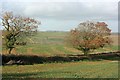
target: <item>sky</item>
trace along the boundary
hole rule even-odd
[[[98,21],[103,22],[103,21],[108,24],[108,26],[112,31],[113,32],[118,32],[118,0],[103,0],[105,1],[99,0],[1,0],[0,3],[0,10],[1,12],[6,11],[12,11],[14,14],[24,16],[30,17],[35,19],[41,22],[41,26],[40,24],[38,30],[43,31],[68,31],[77,27],[81,22],[88,21],[93,21],[97,22]],[[2,29],[1,26],[0,29]]]

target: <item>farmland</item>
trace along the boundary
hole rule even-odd
[[[39,64],[27,65],[15,65],[7,66],[7,65],[2,67],[3,69],[3,78],[118,78],[118,61],[114,59],[110,59],[112,60],[88,61],[89,60],[79,61],[66,62],[48,63]],[[47,56],[53,56],[72,55],[76,55],[83,54],[82,52],[71,47],[66,44],[65,40],[66,36],[69,33],[65,32],[39,32],[36,35],[31,37],[31,40],[29,37],[27,40],[27,45],[22,46],[18,46],[11,52],[15,55],[34,55],[46,57]],[[95,54],[105,52],[109,52],[118,51],[118,46],[119,48],[118,41],[118,37],[116,34],[112,34],[111,37],[113,40],[113,44],[110,46],[106,46],[105,48],[101,48],[94,51],[89,54]],[[7,55],[6,52],[5,48],[3,46],[3,54]]]
[[[17,46],[13,51],[14,54],[30,54],[39,55],[52,56],[56,55],[69,54],[83,54],[82,52],[67,45],[66,44],[65,40],[68,33],[66,32],[38,32],[38,34],[37,34],[30,39],[29,37],[27,40],[28,44],[24,46]],[[119,45],[118,44],[118,38],[117,34],[114,34],[110,36],[113,40],[113,44],[110,46],[106,46],[105,48],[101,48],[90,53],[105,52],[109,52],[118,50]],[[3,53],[7,53],[6,52],[3,47]]]
[[[43,64],[27,65],[23,65],[19,66],[15,65],[11,66],[4,66],[3,69],[3,77],[8,78],[118,78],[118,62],[104,61],[97,61],[91,62],[87,61],[84,61],[80,62],[76,62],[60,63],[49,63]]]

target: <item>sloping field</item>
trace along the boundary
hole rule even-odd
[[[113,59],[104,59],[92,61],[86,60],[82,61],[82,60],[67,62],[63,62],[45,63],[40,64],[22,65],[12,65],[6,66],[8,65],[3,66],[0,66],[1,67],[2,67],[2,77],[7,79],[10,80],[17,78],[21,79],[30,78],[36,78],[34,79],[40,78],[118,78],[118,63],[117,59],[111,58]],[[39,32],[38,34],[32,37],[32,38],[27,45],[23,46],[17,46],[12,52],[15,54],[29,55],[33,56],[31,55],[53,56],[58,55],[56,56],[68,54],[71,55],[75,55],[82,54],[82,52],[75,49],[69,46],[66,46],[64,42],[64,39],[67,33],[65,32]],[[113,45],[114,46],[106,46],[108,47],[98,49],[90,53],[105,52],[109,52],[118,50],[118,46],[117,42],[118,40],[116,35],[112,35],[111,38],[114,40]],[[34,60],[36,60],[40,61],[40,59],[36,59],[31,58]],[[3,48],[3,53],[5,53],[4,46]],[[17,57],[16,59],[18,59]],[[24,59],[26,59],[25,57]],[[83,80],[85,79],[81,79]]]
[[[66,45],[65,39],[67,34],[69,33],[66,32],[38,32],[38,34],[34,36],[30,39],[29,37],[27,41],[28,43],[28,44],[24,46],[17,46],[16,49],[13,50],[12,53],[17,54],[30,54],[43,55],[48,56],[55,55],[70,54],[82,54],[82,52],[78,50]],[[93,52],[90,53],[105,52],[109,52],[118,50],[118,36],[117,34],[113,34],[110,36],[113,40],[113,45],[98,49]],[[3,46],[3,54],[6,54],[6,49],[5,51]]]
[[[116,46],[120,45],[120,40],[119,42],[120,38],[120,33],[119,35],[116,33],[115,33],[110,36],[113,41],[113,45],[118,45]]]

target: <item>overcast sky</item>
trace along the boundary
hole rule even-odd
[[[40,27],[39,25],[39,30],[44,31],[51,30],[64,31],[68,31],[76,27],[81,22],[88,21],[86,20],[95,21],[103,21],[107,23],[109,28],[112,29],[112,32],[118,32],[118,0],[106,0],[102,1],[98,0],[1,0],[0,3],[1,3],[0,6],[2,11],[11,11],[15,14],[19,14],[19,15],[31,17],[36,19],[40,21],[41,23]]]

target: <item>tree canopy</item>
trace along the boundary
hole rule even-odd
[[[108,25],[104,22],[99,22],[85,21],[87,22],[83,22],[78,25],[78,27],[73,30],[70,31],[69,35],[69,39],[68,39],[70,44],[75,48],[79,50],[83,51],[83,52],[86,56],[90,50],[93,50],[98,48],[103,47],[106,45],[110,45],[112,42],[112,41],[109,37],[110,34],[111,36],[111,30],[107,27]]]
[[[26,36],[30,36],[32,33],[37,31],[38,25],[41,23],[36,20],[28,17],[23,17],[19,15],[19,16],[14,15],[12,12],[6,12],[2,14],[1,18],[2,22],[2,26],[4,27],[3,34],[2,33],[4,40],[6,48],[10,51],[8,53],[10,54],[12,49],[15,48],[15,44],[18,39],[20,38],[24,38],[23,35]]]

